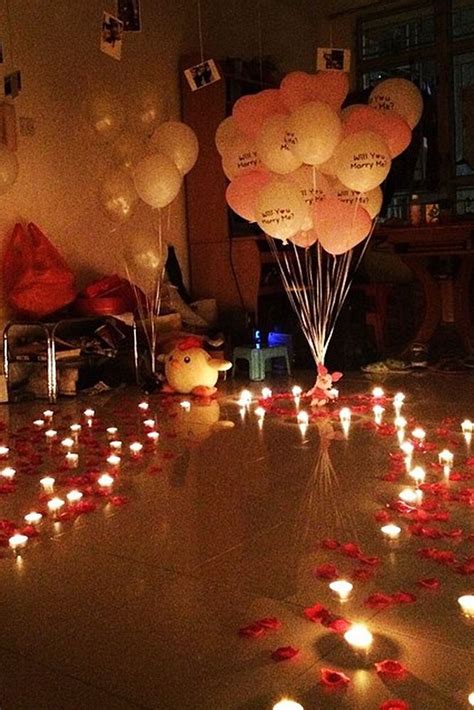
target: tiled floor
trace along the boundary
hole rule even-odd
[[[166,710],[269,710],[285,694],[306,708],[375,708],[390,698],[404,699],[414,710],[468,709],[468,694],[474,691],[474,624],[459,613],[457,597],[474,591],[473,575],[459,575],[451,568],[420,557],[418,547],[453,550],[460,561],[472,554],[472,504],[441,501],[440,506],[450,512],[449,523],[426,523],[442,530],[463,529],[462,537],[442,540],[409,536],[407,519],[401,519],[402,539],[393,546],[384,541],[374,514],[397,496],[402,484],[379,480],[389,467],[388,453],[397,451],[396,436],[371,429],[372,411],[355,412],[347,440],[340,435],[339,417],[314,419],[303,437],[293,418],[268,413],[260,429],[252,406],[242,416],[230,383],[222,385],[219,401],[206,408],[193,402],[190,412],[157,396],[148,398],[162,438],[155,452],[149,451],[133,464],[126,453],[113,493],[127,498],[125,505],[113,506],[107,498],[93,497],[98,509],[73,520],[42,522],[40,537],[29,541],[20,559],[0,546],[0,710],[41,710],[154,708]],[[388,390],[406,392],[405,416],[424,426],[437,449],[418,455],[432,482],[443,476],[430,465],[447,442],[455,452],[455,466],[471,477],[449,484],[451,492],[474,487],[474,467],[463,466],[469,454],[459,426],[464,417],[474,418],[474,376],[422,374],[393,377],[383,384]],[[47,405],[36,402],[3,407],[0,417],[7,423],[0,440],[11,447],[9,464],[17,468],[17,491],[0,496],[0,518],[20,521],[27,511],[38,507],[40,473],[58,473],[62,460],[59,442],[48,450],[32,423]],[[88,404],[97,410],[90,443],[80,445],[80,472],[105,467],[105,426],[118,425],[123,442],[144,438],[142,417],[137,406],[143,396],[133,390],[58,403],[53,421],[61,436]],[[364,621],[375,636],[369,654],[356,655],[340,635],[307,620],[302,610],[318,601],[351,621]],[[374,569],[371,581],[356,581],[348,602],[341,604],[312,570],[323,562],[332,562],[346,576],[358,568]],[[381,558],[376,568],[320,547],[321,538],[357,542],[365,554]],[[374,591],[415,593],[417,602],[377,611],[363,602]],[[353,395],[370,392],[375,382],[363,376],[348,376],[339,385],[350,406],[362,405]],[[239,637],[238,629],[262,617],[278,617],[283,626],[256,639]],[[344,671],[351,681],[345,689],[326,689],[319,681],[322,666]],[[385,659],[399,660],[408,669],[401,679],[378,676],[372,663]],[[280,646],[292,646],[300,651],[291,661],[274,662],[270,654]],[[36,473],[23,471],[33,448],[44,458]],[[420,589],[416,582],[423,577],[438,577],[441,587],[436,591]],[[274,380],[274,390],[288,391],[287,381]],[[393,421],[392,404],[386,401],[386,422]],[[447,415],[449,432],[435,431]],[[290,383],[310,384],[303,372]],[[55,491],[65,496],[71,482]]]

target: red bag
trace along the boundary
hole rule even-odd
[[[21,224],[16,224],[6,249],[3,262],[4,288],[7,302],[17,315],[28,318],[40,318],[55,312],[74,300],[76,294],[74,286],[74,276],[64,259],[36,225],[30,223],[25,231]]]

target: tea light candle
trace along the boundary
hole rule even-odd
[[[425,438],[426,436],[426,432],[421,427],[417,427],[412,431],[412,435],[417,441],[421,443]]]
[[[118,468],[120,465],[121,461],[121,457],[115,454],[112,454],[108,456],[106,460],[108,464],[114,468]]]
[[[418,485],[424,481],[425,479],[425,471],[421,466],[417,466],[412,469],[409,473],[409,475],[415,482]]]
[[[328,393],[331,400],[332,399],[337,399],[339,396],[339,390],[336,388],[331,388]]]
[[[303,706],[299,703],[290,699],[284,698],[273,706],[272,710],[304,710]]]
[[[32,525],[38,525],[41,521],[43,517],[42,513],[37,512],[33,511],[24,516],[24,519],[27,524]]]
[[[28,541],[28,536],[18,533],[17,533],[9,538],[9,545],[15,553],[16,552],[25,547]]]
[[[144,445],[139,442],[132,442],[129,447],[132,458],[137,458],[141,455],[143,447],[143,446]]]
[[[263,419],[266,413],[266,410],[262,407],[257,407],[254,412],[257,417],[261,419]]]
[[[383,414],[385,410],[381,405],[375,405],[373,408],[374,417],[377,424],[381,424],[382,420]]]
[[[61,445],[65,448],[70,450],[75,444],[75,440],[69,436],[61,441]]]
[[[247,406],[251,403],[252,399],[252,397],[251,392],[247,390],[243,390],[240,395],[239,404],[243,407]]]
[[[55,497],[50,500],[49,500],[47,504],[48,508],[53,514],[58,512],[65,503],[66,502],[62,499],[58,497]]]
[[[439,453],[438,457],[439,463],[445,466],[452,466],[454,457],[453,453],[446,449],[444,449]]]
[[[473,422],[467,419],[466,419],[461,423],[461,427],[463,434],[472,433],[474,428],[474,426]]]
[[[56,438],[57,436],[57,431],[52,429],[48,429],[45,433],[45,435],[47,442],[51,444]]]
[[[38,429],[42,429],[45,425],[45,420],[43,419],[37,419],[33,421],[33,425]]]
[[[99,477],[97,481],[98,485],[102,488],[110,488],[113,486],[114,482],[114,478],[108,474],[104,473]]]
[[[9,448],[6,446],[1,445],[0,448],[0,458],[8,458],[9,452]]]
[[[468,699],[469,704],[473,707],[474,707],[474,692],[473,692],[469,694]]]
[[[83,497],[83,493],[77,489],[73,489],[66,494],[67,499],[70,504],[74,504],[80,501]]]
[[[69,450],[65,456],[65,460],[69,468],[75,468],[78,466],[79,456],[77,453],[71,452]]]
[[[307,412],[303,410],[297,414],[297,420],[298,424],[305,426],[307,426],[309,421],[309,416]]]
[[[54,411],[49,409],[48,409],[44,411],[43,414],[44,419],[48,421],[48,422],[51,421],[54,415]]]
[[[40,483],[47,494],[52,493],[53,491],[55,480],[53,477],[49,476],[44,476],[40,481]]]
[[[144,412],[148,411],[149,407],[149,403],[145,401],[142,401],[138,406],[139,409],[143,412]]]
[[[5,479],[11,482],[14,477],[15,477],[16,471],[13,467],[7,467],[0,471],[0,475]]]
[[[416,490],[416,491],[411,488],[404,488],[399,494],[399,498],[404,502],[411,505],[415,505],[420,503],[423,495],[421,490]]]
[[[457,600],[461,608],[462,612],[466,617],[470,618],[474,618],[474,595],[463,595]]]
[[[411,457],[414,451],[414,446],[411,442],[407,441],[400,445],[400,447],[401,451],[407,456]]]
[[[353,589],[353,585],[349,582],[345,580],[337,580],[330,583],[329,588],[338,595],[341,601],[345,601],[348,597]]]
[[[393,402],[394,406],[402,406],[405,400],[405,394],[401,392],[397,392],[394,396],[393,398]]]
[[[71,431],[73,435],[78,435],[82,429],[82,426],[78,423],[72,423],[74,424],[70,425],[70,431]]]
[[[191,408],[191,403],[188,401],[181,401],[180,404],[181,408],[187,412],[189,412]]]
[[[340,409],[339,415],[341,422],[348,421],[352,420],[351,419],[351,412],[350,408],[346,407]]]
[[[155,420],[153,419],[145,419],[143,423],[146,429],[154,429],[155,427]]]
[[[292,387],[292,394],[294,398],[298,398],[300,397],[302,393],[302,389],[300,386],[296,385]]]
[[[147,439],[151,441],[154,444],[156,444],[160,436],[158,432],[154,431],[151,431],[147,433]]]
[[[372,396],[376,399],[380,399],[384,397],[384,391],[381,387],[377,386],[378,387],[374,387],[372,391]]]
[[[394,421],[395,426],[399,429],[404,429],[407,425],[407,420],[402,416],[397,416]]]
[[[266,399],[271,398],[272,394],[272,390],[270,388],[266,387],[264,387],[261,392],[263,398]]]
[[[95,415],[95,410],[91,408],[87,408],[83,413],[86,419],[92,419]]]
[[[109,445],[111,450],[116,454],[122,451],[122,441],[120,440],[112,440]]]
[[[373,642],[373,635],[364,624],[353,624],[344,635],[344,638],[349,645],[358,650],[368,650]]]
[[[388,524],[381,527],[381,531],[384,536],[392,540],[398,538],[401,532],[401,528],[394,524]]]

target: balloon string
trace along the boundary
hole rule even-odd
[[[260,79],[260,83],[263,87],[263,49],[262,28],[261,5],[261,0],[258,0],[257,5],[257,19],[258,41],[259,70]]]
[[[11,25],[10,8],[9,4],[9,0],[5,0],[6,17],[7,23],[8,40],[9,48],[9,52],[11,68],[14,69],[13,52],[13,45]]]
[[[198,24],[198,30],[200,50],[201,62],[202,64],[204,61],[203,38],[202,27],[201,3],[202,1],[198,0],[197,1]]]

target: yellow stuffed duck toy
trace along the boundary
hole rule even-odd
[[[188,338],[178,344],[166,358],[165,363],[165,373],[168,385],[165,389],[171,391],[182,394],[192,394],[202,397],[210,397],[218,391],[215,386],[218,380],[219,372],[226,371],[232,367],[232,363],[225,360],[213,358],[201,347],[200,341],[196,338]]]

